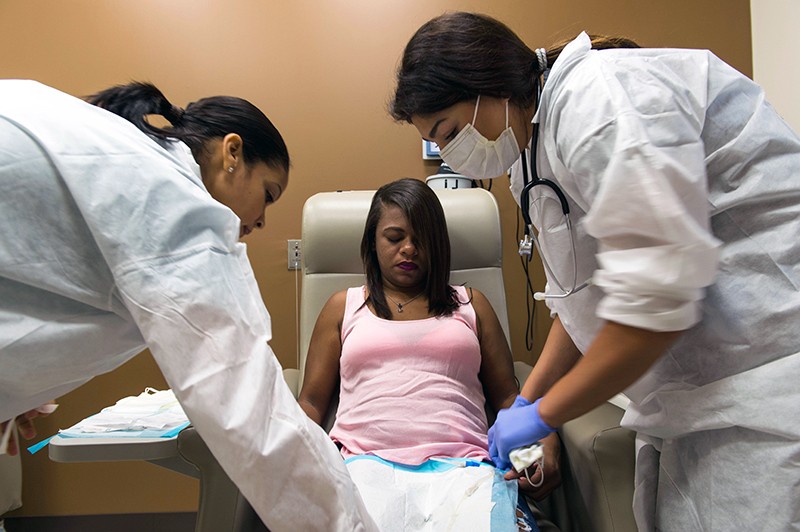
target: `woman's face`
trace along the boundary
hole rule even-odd
[[[254,164],[239,164],[233,171],[216,182],[216,186],[209,186],[209,193],[218,201],[229,207],[241,219],[240,238],[249,234],[255,229],[263,228],[265,220],[265,209],[280,198],[285,190],[288,183],[288,173],[280,169],[269,166],[261,161]]]
[[[487,96],[481,96],[477,116],[475,116],[476,100],[459,102],[441,111],[426,116],[418,115],[413,116],[411,122],[417,129],[423,139],[434,142],[443,150],[466,125],[471,123],[475,115],[474,127],[485,137],[489,140],[496,140],[506,128],[506,99]],[[532,114],[526,119],[527,113],[510,104],[508,109],[510,125],[521,150],[526,146],[530,138],[529,127]]]
[[[426,252],[419,247],[417,239],[409,221],[401,209],[394,205],[384,203],[376,231],[375,244],[377,256],[384,285],[390,288],[402,291],[411,289],[415,290],[424,285],[428,272]]]
[[[255,229],[263,227],[265,219],[265,209],[280,198],[288,184],[288,172],[259,161],[255,163],[245,163],[242,151],[242,138],[235,134],[228,134],[222,139],[210,141],[208,145],[208,157],[200,162],[203,181],[208,191],[213,198],[231,209],[241,219],[240,238],[247,235]]]

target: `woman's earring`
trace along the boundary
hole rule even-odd
[[[233,173],[234,169],[234,167],[233,166],[229,166],[227,169],[228,173]]]

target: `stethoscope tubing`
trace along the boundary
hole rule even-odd
[[[542,292],[536,292],[533,296],[535,300],[554,299],[563,299],[583,289],[592,284],[591,279],[577,285],[577,255],[568,202],[564,193],[554,181],[539,177],[536,168],[536,151],[538,144],[539,123],[535,123],[533,133],[531,151],[531,162],[530,171],[534,178],[529,180],[528,163],[524,149],[522,153],[522,167],[524,179],[524,185],[520,195],[520,205],[524,224],[525,238],[520,243],[519,254],[530,256],[530,240],[534,244],[549,278],[552,279],[562,294],[550,294]],[[551,268],[542,250],[538,237],[534,234],[532,221],[530,215],[530,193],[535,186],[545,186],[551,189],[556,195],[560,203],[570,241],[573,269],[572,288],[567,289],[561,284]]]

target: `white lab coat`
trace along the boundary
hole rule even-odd
[[[539,176],[554,180],[568,197],[577,246],[578,284],[591,277],[596,285],[567,298],[547,300],[580,350],[585,352],[605,320],[656,331],[688,330],[626,394],[632,401],[622,423],[638,432],[636,518],[642,530],[780,530],[800,528],[800,385],[800,140],[765,101],[762,89],[707,51],[659,49],[593,51],[584,33],[565,48],[549,74],[535,120],[540,122]],[[560,207],[547,187],[537,186],[530,195],[530,211],[534,225],[543,231],[543,252],[561,284],[572,284],[572,262]],[[519,199],[523,178],[519,161],[512,170],[512,193]]]
[[[373,526],[334,446],[323,431],[303,414],[282,378],[281,369],[267,342],[271,339],[270,321],[239,235],[239,220],[230,209],[210,198],[186,145],[175,142],[168,151],[123,119],[55,90],[31,81],[0,81],[0,289],[0,419],[5,420],[76,388],[94,376],[112,370],[148,346],[187,414],[220,463],[272,530],[372,530]]]

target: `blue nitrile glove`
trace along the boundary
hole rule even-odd
[[[510,468],[509,453],[514,449],[527,446],[540,440],[556,430],[543,421],[539,413],[540,398],[532,404],[523,405],[502,410],[498,414],[497,419],[490,432],[490,454],[497,467],[504,469]]]
[[[490,457],[497,467],[500,467],[500,460],[495,442],[495,436],[494,425],[488,430],[488,438]],[[515,400],[509,408],[501,410],[501,411],[514,409],[523,406],[528,406],[532,404],[524,397],[518,394]],[[505,461],[506,465],[501,468],[508,469],[511,464]]]

